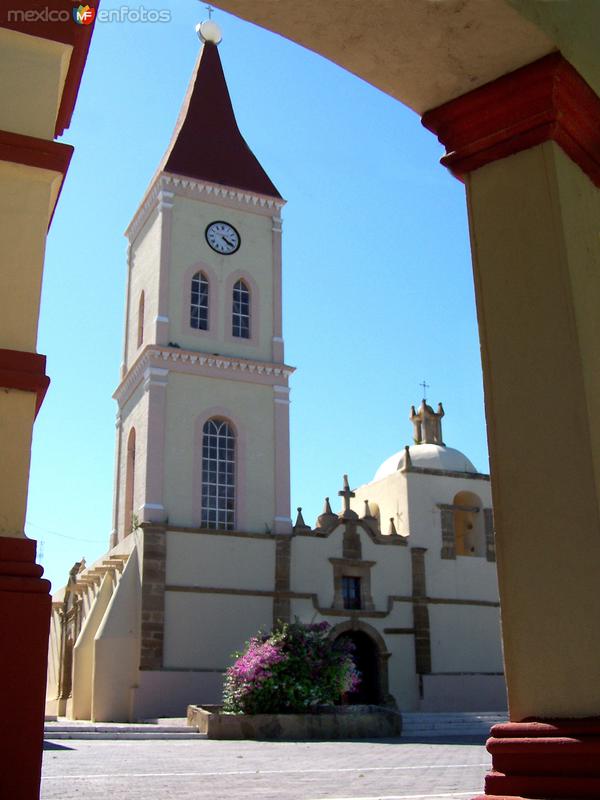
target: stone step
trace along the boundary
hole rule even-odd
[[[45,722],[44,735],[46,739],[192,739],[205,738],[195,728],[188,726],[180,719],[163,721],[155,723],[97,723],[85,721],[72,721],[59,719],[55,722]]]
[[[503,713],[490,712],[438,713],[429,713],[409,712],[402,714],[403,721],[402,736],[406,737],[421,736],[453,736],[476,735],[487,735],[492,725],[507,721],[507,715]]]
[[[82,730],[80,729],[76,731],[68,731],[58,732],[45,730],[44,738],[51,741],[60,740],[198,740],[207,738],[205,734],[200,734],[197,730],[189,729],[187,733],[179,732],[159,732],[153,731],[135,732],[120,730],[100,731]]]

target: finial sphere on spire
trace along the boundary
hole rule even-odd
[[[221,42],[222,38],[221,28],[212,20],[210,19],[196,25],[196,32],[200,40],[204,43],[211,43],[217,45]]]

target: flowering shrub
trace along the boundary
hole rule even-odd
[[[236,661],[226,672],[224,688],[224,711],[231,713],[301,713],[317,706],[339,703],[343,694],[354,692],[361,681],[352,657],[353,643],[346,639],[332,640],[328,638],[329,624],[325,622],[307,625],[297,622],[280,624],[269,634],[257,634],[247,643],[243,652],[235,654]]]

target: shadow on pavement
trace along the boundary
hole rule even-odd
[[[50,750],[74,750],[75,748],[60,744],[53,741],[44,740],[43,745],[43,751]]]

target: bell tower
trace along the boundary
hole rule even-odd
[[[220,30],[212,20],[197,27],[203,44],[169,146],[126,233],[128,240],[125,328],[121,381],[114,396],[118,404],[112,546],[142,522],[167,523],[174,526],[281,533],[291,532],[289,473],[289,376],[294,369],[285,365],[282,331],[281,196],[240,134],[219,57]]]

